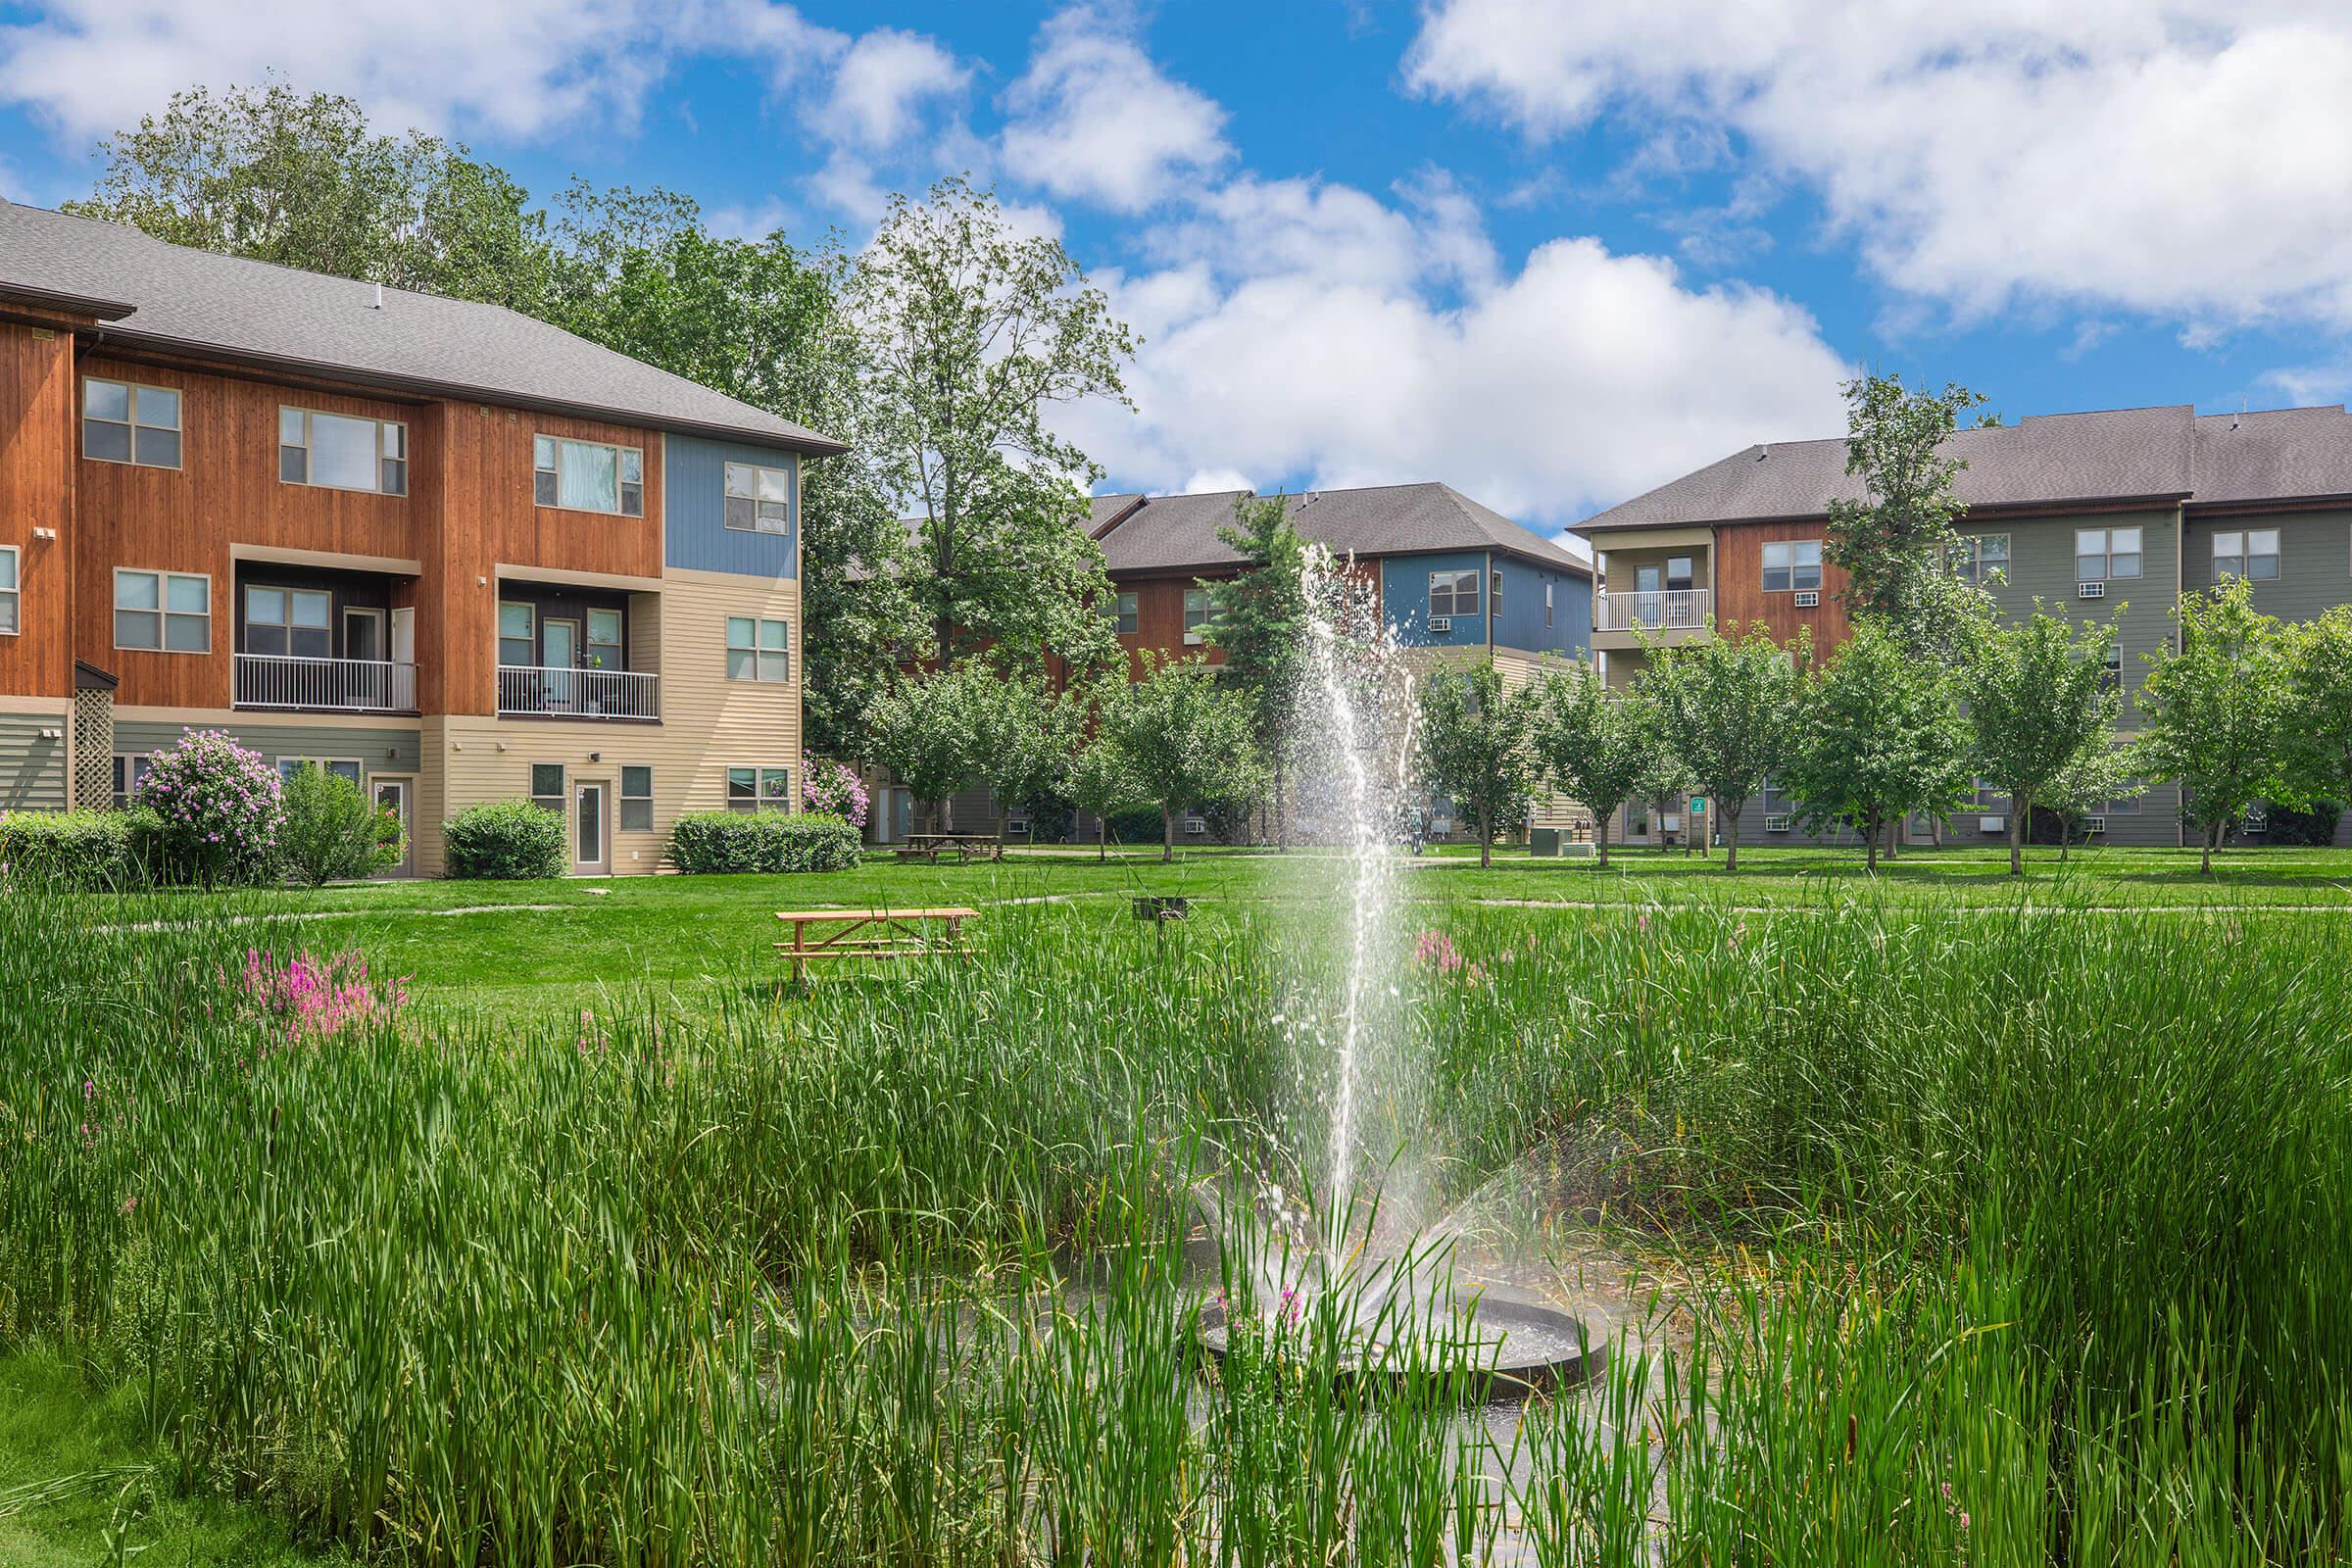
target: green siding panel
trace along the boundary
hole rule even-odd
[[[67,734],[73,720],[66,714],[0,713],[0,810],[62,810],[68,804]]]
[[[418,728],[368,727],[365,728],[294,724],[240,723],[222,726],[241,744],[259,752],[270,762],[285,757],[360,760],[364,775],[382,774],[414,776],[419,770],[420,745]],[[188,726],[171,721],[116,721],[114,751],[124,754],[151,753],[173,745]]]

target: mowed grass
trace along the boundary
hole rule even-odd
[[[1285,1018],[1332,984],[1332,917],[1313,858],[1206,856],[1181,865],[873,866],[842,877],[330,890],[315,897],[13,898],[0,906],[0,1350],[92,1400],[168,1499],[247,1498],[262,1541],[323,1540],[416,1563],[1350,1562],[2336,1562],[2351,1544],[2352,1009],[2339,917],[2248,886],[2134,910],[2178,861],[2135,857],[1976,895],[1983,858],[1956,854],[1927,886],[1869,885],[1792,851],[1714,889],[1668,867],[1429,863],[1407,875],[1410,926],[1443,930],[1476,971],[1396,963],[1406,1054],[1435,1091],[1387,1135],[1428,1148],[1446,1197],[1512,1169],[1544,1175],[1527,1246],[1565,1268],[1594,1244],[1647,1268],[1686,1329],[1627,1343],[1599,1387],[1540,1406],[1508,1453],[1419,1405],[1328,1398],[1329,1342],[1212,1380],[1194,1364],[1176,1256],[1200,1140],[1307,1135],[1322,1057],[1294,1055]],[[977,961],[914,963],[780,992],[764,947],[776,907],[951,901],[985,909]],[[344,946],[419,976],[408,1016],[291,1047],[235,1006],[245,949]],[[111,1523],[114,1494],[24,1512],[47,1544]],[[1128,918],[1131,891],[1197,895],[1196,918],[1164,931]],[[63,1436],[47,1482],[111,1463]],[[559,909],[448,916],[487,896]],[[2315,901],[2344,859],[2313,856]]]

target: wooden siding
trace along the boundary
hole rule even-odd
[[[65,697],[73,691],[74,644],[69,631],[73,587],[74,464],[69,453],[75,394],[70,333],[0,323],[0,544],[19,550],[20,633],[0,636],[0,695]],[[52,540],[35,539],[35,528],[56,530]]]
[[[1716,530],[1714,613],[1719,626],[1743,634],[1750,625],[1762,624],[1777,642],[1788,642],[1802,630],[1810,630],[1815,649],[1824,650],[1843,642],[1850,634],[1850,622],[1838,598],[1849,584],[1844,570],[1825,564],[1817,608],[1797,609],[1792,592],[1765,592],[1761,586],[1762,551],[1765,543],[1826,538],[1824,522],[1719,523]]]
[[[1184,637],[1184,592],[1200,586],[1199,576],[1188,574],[1180,576],[1137,576],[1114,581],[1114,592],[1136,594],[1138,631],[1117,637],[1131,655],[1131,675],[1140,675],[1146,653],[1155,653],[1174,659],[1200,658],[1214,665],[1224,662],[1224,652],[1208,644],[1186,644]]]

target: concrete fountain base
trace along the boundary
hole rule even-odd
[[[1434,1334],[1456,1347],[1453,1365],[1433,1371],[1425,1359],[1373,1347],[1377,1353],[1344,1360],[1332,1379],[1335,1392],[1400,1393],[1415,1389],[1491,1401],[1521,1401],[1536,1395],[1576,1386],[1602,1369],[1607,1350],[1586,1322],[1574,1315],[1498,1290],[1464,1288],[1453,1292],[1454,1316]],[[1229,1329],[1225,1307],[1212,1300],[1203,1309],[1198,1336],[1201,1349],[1221,1366],[1227,1353]]]

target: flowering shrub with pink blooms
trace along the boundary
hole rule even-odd
[[[803,797],[806,809],[839,816],[862,831],[867,822],[870,805],[868,794],[855,767],[843,762],[827,762],[804,756],[803,770]]]
[[[1487,971],[1482,964],[1465,958],[1456,948],[1447,934],[1432,929],[1420,932],[1415,941],[1414,961],[1419,965],[1436,969],[1440,974],[1456,975],[1473,981],[1485,979]]]
[[[190,730],[175,745],[155,753],[133,804],[151,809],[160,820],[159,843],[167,873],[208,883],[260,881],[274,873],[285,815],[280,775],[255,752],[241,746],[225,732]]]
[[[239,988],[244,1006],[291,1044],[327,1040],[347,1028],[388,1014],[406,999],[405,979],[379,985],[371,982],[367,963],[355,951],[346,951],[322,957],[305,952],[292,955],[281,965],[271,952],[249,949]]]

